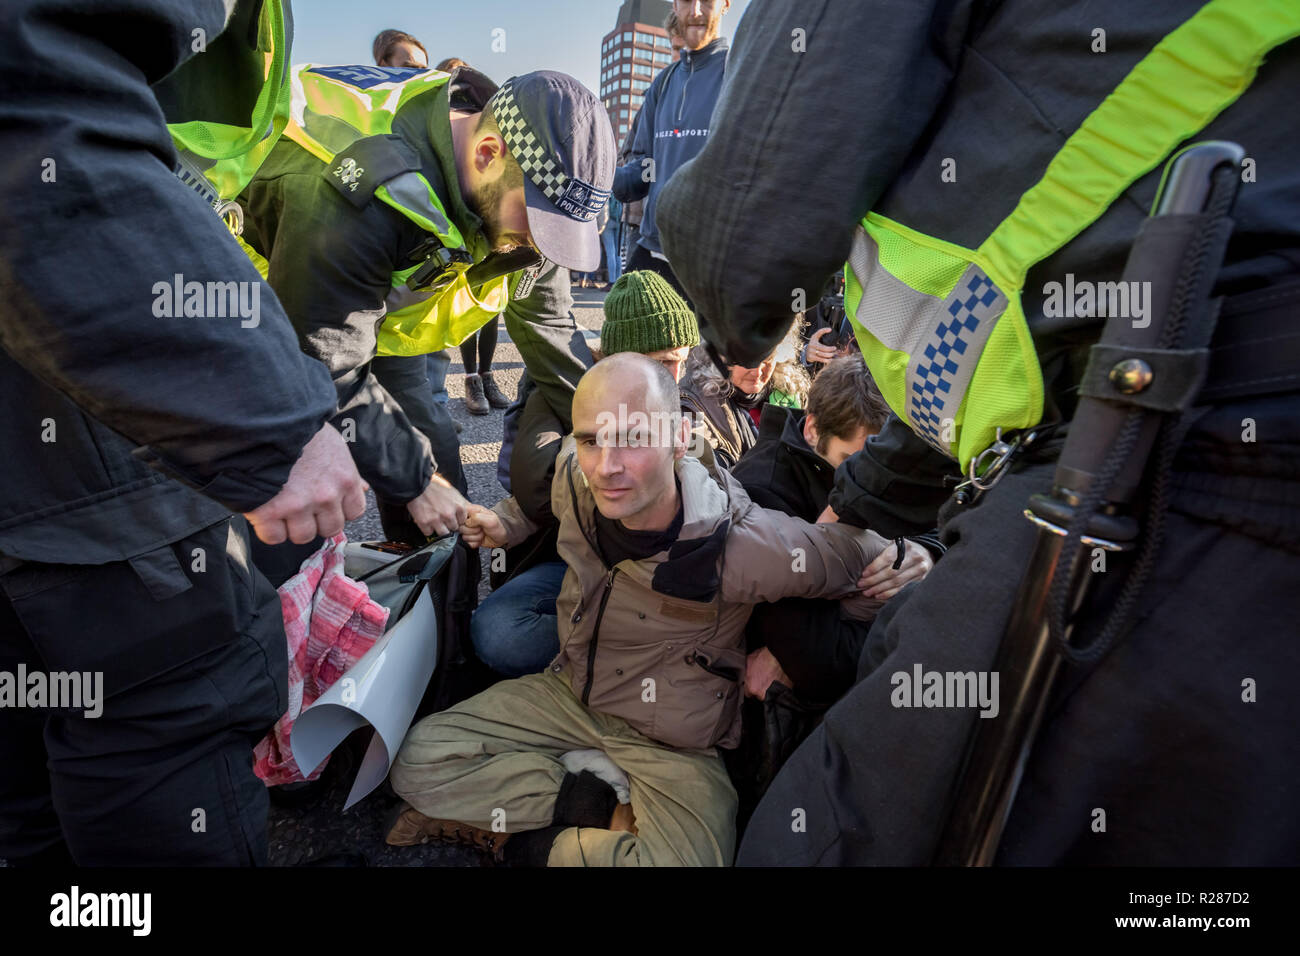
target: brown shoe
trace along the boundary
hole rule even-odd
[[[455,843],[471,846],[490,853],[497,862],[502,861],[502,849],[511,834],[490,831],[455,821],[430,818],[408,805],[403,805],[399,809],[386,837],[386,844],[394,846],[411,846],[425,844],[433,841]]]

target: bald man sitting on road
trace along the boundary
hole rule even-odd
[[[834,598],[852,594],[861,571],[888,545],[878,534],[839,524],[814,524],[754,505],[735,480],[685,455],[690,436],[674,379],[660,364],[631,351],[599,361],[580,381],[573,401],[574,431],[561,448],[552,489],[552,509],[560,524],[558,551],[569,567],[557,603],[561,651],[546,671],[501,683],[412,727],[392,767],[392,786],[412,805],[399,813],[388,841],[401,846],[436,839],[474,843],[506,861],[526,865],[727,865],[734,855],[736,795],[715,747],[734,747],[739,739],[745,660],[744,627],[754,604],[793,596]],[[490,510],[473,506],[460,532],[471,546],[506,547],[536,530],[510,498]]]

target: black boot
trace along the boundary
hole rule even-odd
[[[483,393],[491,406],[498,409],[505,409],[511,405],[513,400],[507,397],[498,387],[493,380],[491,371],[479,374],[482,383]]]
[[[484,384],[481,378],[477,373],[465,375],[465,388],[466,392],[465,403],[468,411],[475,415],[486,415],[490,413],[490,406],[484,392]]]

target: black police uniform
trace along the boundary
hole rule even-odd
[[[275,496],[304,446],[334,411],[334,392],[326,369],[302,354],[284,311],[264,287],[255,327],[238,318],[159,318],[153,309],[157,282],[260,279],[208,205],[173,177],[171,142],[150,87],[193,53],[194,30],[203,29],[219,88],[223,64],[247,55],[251,5],[241,5],[226,37],[224,4],[197,0],[129,0],[105,18],[94,4],[15,0],[0,38],[0,153],[6,157],[0,238],[0,449],[0,672],[103,672],[102,712],[0,707],[0,856],[18,862],[69,854],[78,864],[253,864],[265,861],[267,796],[251,769],[253,745],[286,709],[287,654],[277,595],[249,563],[247,523],[230,513],[251,510]],[[256,85],[231,88],[247,122]]]
[[[788,310],[792,288],[818,289],[846,258],[854,227],[869,209],[969,248],[979,244],[1034,183],[1066,138],[1153,46],[1202,6],[1194,0],[1135,5],[1109,0],[1079,8],[1018,0],[899,4],[842,0],[810,5],[782,0],[755,0],[737,32],[725,90],[704,152],[665,185],[658,212],[664,248],[698,307],[702,331],[745,329]],[[1288,691],[1300,678],[1300,647],[1293,638],[1300,605],[1300,367],[1290,374],[1202,404],[1174,462],[1163,546],[1130,635],[1089,671],[1075,673],[1050,705],[1001,844],[999,862],[1034,864],[1275,864],[1300,862],[1300,821],[1291,810],[1300,794],[1300,699]],[[1021,513],[1031,493],[1050,491],[1057,445],[1048,441],[971,506],[950,501],[939,514],[946,552],[927,579],[902,591],[877,618],[859,666],[859,681],[792,757],[758,808],[736,858],[740,864],[923,864],[932,860],[975,709],[894,706],[895,673],[990,670],[1035,533]],[[1227,297],[1214,348],[1220,353],[1240,345],[1267,310],[1291,310],[1273,350],[1294,346],[1300,269],[1300,176],[1290,115],[1300,72],[1300,42],[1273,49],[1250,88],[1196,137],[1241,142],[1262,172],[1242,187],[1234,213],[1236,226],[1216,292]],[[1043,313],[1043,285],[1069,274],[1092,281],[1116,281],[1160,182],[1158,170],[1134,183],[1091,227],[1028,273],[1023,302],[1044,374],[1049,416],[1070,420],[1087,351],[1101,330],[1098,318],[1052,319]],[[945,461],[894,427],[840,468],[830,504],[844,520],[896,535],[902,511],[945,499]],[[805,55],[771,40],[807,33]],[[733,189],[737,168],[754,171],[754,188]],[[1109,52],[1093,52],[1096,27],[1106,30]],[[956,182],[941,180],[946,160],[955,161]],[[1101,576],[1097,607],[1114,597]],[[1099,807],[1107,814],[1105,832],[1093,829]],[[816,151],[788,148],[811,139]]]

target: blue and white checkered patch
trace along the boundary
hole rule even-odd
[[[955,417],[992,326],[1005,309],[1006,299],[990,279],[978,267],[972,266],[959,282],[944,304],[945,318],[941,319],[923,347],[910,376],[909,417],[915,431],[942,452],[948,454],[949,450],[941,435],[942,419]]]

